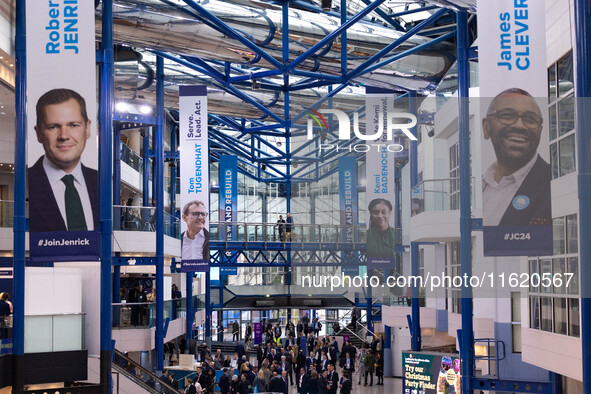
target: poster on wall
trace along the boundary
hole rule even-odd
[[[479,27],[479,74],[489,76],[480,80],[481,118],[483,136],[482,155],[483,174],[482,179],[484,256],[512,256],[552,254],[551,170],[549,162],[548,131],[545,11],[544,2],[518,2],[511,0],[488,1],[478,0]]]
[[[207,114],[207,91],[205,86],[179,86],[179,138],[181,170],[180,174],[181,184],[181,268],[182,272],[209,272],[209,166]]]
[[[237,232],[236,225],[232,223],[237,221],[238,183],[237,179],[238,169],[238,163],[237,156],[225,155],[219,156],[219,222],[225,225],[220,227],[220,231],[224,233],[223,239],[230,241],[236,240],[236,236]],[[234,261],[233,257],[238,253],[227,250],[224,253],[225,261]],[[222,269],[222,274],[236,271],[235,269],[231,271]]]
[[[461,393],[461,366],[460,359],[457,354],[428,353],[422,352],[402,352],[403,390],[403,394],[418,394]]]
[[[366,178],[367,182],[366,191],[368,205],[367,210],[367,233],[366,252],[368,269],[393,269],[395,265],[395,251],[396,233],[394,224],[395,184],[395,152],[388,149],[391,142],[387,140],[387,133],[382,131],[387,130],[388,115],[394,112],[394,104],[395,92],[385,89],[366,87],[366,135],[381,135],[375,143],[380,145],[379,149],[366,153]]]
[[[31,261],[38,262],[99,260],[98,233],[98,189],[97,96],[95,55],[95,17],[94,2],[74,2],[66,0],[56,0],[47,2],[26,1],[27,117],[27,144],[30,250]]]

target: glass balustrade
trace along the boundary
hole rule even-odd
[[[76,313],[74,314],[38,315],[31,315],[25,316],[25,325],[24,329],[25,333],[25,353],[55,352],[62,351],[73,351],[85,349],[85,333],[84,329],[85,325],[85,313]]]
[[[154,327],[156,316],[156,302],[151,302],[133,303],[121,302],[112,304],[113,322],[113,328],[126,329],[142,329]],[[163,318],[173,320],[186,317],[187,313],[187,299],[185,297],[177,299],[164,301],[163,308]],[[193,309],[197,311],[205,308],[205,300],[204,295],[193,296]]]
[[[446,178],[448,179],[426,180],[421,182],[412,189],[411,200],[411,215],[413,216],[423,212],[436,211],[459,210],[459,199],[460,195],[459,186],[459,178]],[[474,184],[474,180],[472,177],[471,186],[471,194],[472,208],[474,208],[475,195]]]

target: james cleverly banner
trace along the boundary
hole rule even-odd
[[[389,151],[386,146],[389,143],[385,132],[379,140],[382,144],[377,154],[367,152],[366,157],[366,192],[368,205],[367,210],[367,237],[366,252],[368,269],[393,269],[395,262],[395,248],[396,234],[394,225],[395,179],[395,152]],[[378,134],[378,130],[387,130],[389,113],[394,113],[394,92],[383,89],[366,87],[366,134]]]
[[[179,93],[180,160],[181,168],[181,204],[182,208],[181,235],[181,271],[186,272],[209,272],[209,163],[208,140],[207,105],[207,91],[205,86],[179,86]]]
[[[219,159],[219,221],[227,223],[225,227],[220,225],[220,231],[225,231],[225,238],[227,241],[236,240],[236,227],[229,223],[237,221],[237,206],[238,192],[237,179],[238,167],[237,156],[221,155]],[[235,253],[229,251],[225,251],[225,256],[230,259]],[[230,271],[234,272],[235,270]]]
[[[545,43],[545,4],[539,1],[490,0],[479,0],[478,5],[479,55],[479,74],[488,76],[480,80],[481,109],[483,138],[482,155],[483,172],[482,181],[484,240],[484,256],[511,256],[552,254],[551,172],[549,163],[547,101],[547,77]]]
[[[27,93],[28,112],[27,116],[29,213],[30,251],[31,260],[35,262],[97,260],[99,255],[98,234],[98,202],[97,105],[94,1],[55,0],[42,2],[26,1]]]

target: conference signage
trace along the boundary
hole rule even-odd
[[[258,344],[263,343],[263,330],[262,323],[258,322],[260,323],[255,323],[253,324],[254,332],[254,344]]]
[[[378,152],[366,153],[366,192],[368,205],[367,210],[367,233],[366,252],[368,269],[393,269],[395,261],[395,234],[394,219],[395,189],[395,152],[386,147],[393,142],[387,140],[387,133],[383,133],[377,142],[379,145]],[[377,134],[381,130],[386,130],[388,122],[388,114],[394,112],[394,92],[390,90],[366,87],[366,134],[372,135]]]
[[[179,93],[180,160],[181,168],[181,233],[181,272],[209,272],[209,163],[208,140],[207,105],[207,91],[205,86],[179,86]]]
[[[507,0],[488,1],[478,0],[479,73],[488,77],[480,79],[483,175],[482,179],[484,247],[484,256],[512,256],[552,254],[551,172],[549,162],[547,100],[547,78],[545,42],[545,2],[531,2]]]
[[[68,0],[55,0],[47,2],[26,1],[27,116],[29,215],[30,257],[35,262],[99,260],[98,222],[98,180],[97,123],[95,29],[94,1],[76,2]]]
[[[238,165],[237,156],[221,155],[219,159],[219,223],[225,223],[225,226],[220,226],[218,231],[223,232],[223,239],[230,241],[236,240],[237,228],[231,223],[237,221],[237,198],[238,200],[237,181]],[[238,254],[228,250],[224,252],[225,260],[229,260],[233,261],[232,257]]]
[[[438,353],[410,352],[402,352],[403,394],[416,394],[461,393],[461,365],[459,355]]]
[[[352,243],[357,241],[358,206],[357,181],[357,162],[355,156],[343,156],[338,159],[339,177],[339,192],[340,214],[340,221],[342,232],[341,241],[347,243]],[[344,265],[340,268],[345,275],[358,275],[358,266],[350,266]],[[343,252],[343,256],[350,254],[356,252]]]

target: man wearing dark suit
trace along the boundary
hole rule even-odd
[[[341,385],[341,387],[340,394],[350,394],[352,389],[352,383],[347,373],[346,372],[342,374],[344,379]]]
[[[306,394],[307,390],[307,385],[309,376],[306,373],[304,368],[300,368],[297,380],[297,389],[299,394]]]
[[[241,341],[236,344],[234,351],[238,354],[238,358],[241,359],[245,354],[245,348]]]
[[[285,391],[286,387],[285,383],[281,377],[275,372],[274,372],[272,377],[269,383],[269,392],[277,392],[282,393]]]
[[[329,364],[328,369],[327,379],[328,381],[328,394],[336,394],[339,380],[338,374],[335,370],[335,366],[333,364]]]
[[[482,122],[484,139],[491,140],[497,160],[483,175],[483,226],[551,225],[550,166],[537,153],[542,131],[543,119],[539,106],[531,95],[522,89],[512,88],[502,92],[493,99]]]
[[[208,215],[207,209],[204,203],[197,200],[195,200],[188,203],[183,207],[182,218],[187,223],[187,230],[181,234],[181,255],[183,260],[209,260],[209,233],[205,226]]]
[[[98,171],[83,166],[80,160],[87,141],[91,136],[90,121],[87,114],[85,100],[75,91],[68,89],[53,89],[42,95],[37,102],[36,109],[37,120],[35,128],[37,139],[43,146],[45,153],[29,170],[29,228],[31,232],[60,231],[89,231],[98,230]]]
[[[299,350],[295,361],[296,381],[299,381],[300,377],[299,375],[301,370],[303,369],[305,370],[306,359],[304,355],[302,350]]]
[[[252,327],[251,327],[249,322],[247,322],[247,324],[245,328],[245,340],[246,342],[250,342],[252,335]]]

